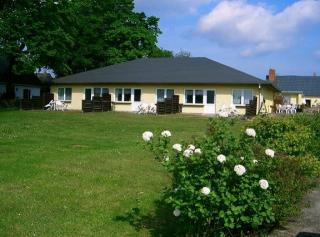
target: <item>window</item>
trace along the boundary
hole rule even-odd
[[[163,102],[165,98],[165,90],[163,89],[158,89],[157,92],[157,102]]]
[[[136,102],[140,102],[141,100],[141,89],[134,89],[134,101]]]
[[[72,88],[58,88],[58,100],[67,101],[71,101],[72,97]]]
[[[185,90],[185,103],[190,104],[203,104],[204,102],[203,98],[204,94],[204,91],[202,90]]]
[[[252,90],[245,89],[244,92],[244,103],[245,105],[250,103],[250,100],[252,100],[253,96]]]
[[[233,93],[233,104],[237,105],[242,104],[241,101],[242,95],[242,91],[240,90],[234,90]]]
[[[131,101],[131,89],[124,89],[124,101],[128,102]]]
[[[172,99],[174,94],[174,90],[172,89],[167,89],[166,92],[166,98],[171,99]]]
[[[102,92],[101,88],[94,88],[94,96],[96,97],[100,97],[101,95],[101,90]]]
[[[238,90],[233,90],[233,104],[238,105],[244,105],[249,104],[253,97],[253,93],[252,90],[248,89],[244,89],[242,90],[236,89]]]
[[[116,100],[116,101],[121,102],[130,102],[131,100],[131,89],[129,88],[116,88],[115,92]]]
[[[96,97],[103,97],[109,94],[109,89],[107,88],[85,88],[85,100],[91,100],[93,96]]]
[[[192,104],[193,102],[193,90],[186,90],[185,93],[185,102],[188,103]]]
[[[214,104],[215,92],[212,90],[207,90],[207,104]]]
[[[119,88],[118,87],[115,91],[116,101],[121,101],[119,102],[123,101],[122,98],[123,98],[122,93],[123,93],[123,89]]]
[[[203,90],[195,90],[195,103],[198,104],[203,104]]]
[[[109,89],[107,88],[102,88],[102,97],[107,96],[109,93]]]
[[[284,104],[290,104],[291,102],[291,97],[289,96],[284,96]]]
[[[29,100],[30,98],[31,100],[31,93],[30,89],[23,89],[23,99]]]
[[[92,94],[92,89],[90,88],[86,88],[85,91],[85,100],[91,100]]]
[[[172,98],[174,94],[174,90],[172,89],[157,89],[157,102],[163,102],[166,98],[170,99]]]

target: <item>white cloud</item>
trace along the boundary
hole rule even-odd
[[[153,12],[159,12],[169,14],[184,14],[182,15],[191,14],[196,14],[199,8],[204,5],[211,3],[214,0],[135,0],[135,4],[137,9],[140,10],[147,10]]]
[[[234,0],[230,1],[223,1],[216,5],[214,9],[208,14],[200,18],[198,25],[197,32],[206,36],[212,40],[220,44],[230,46],[236,45],[243,48],[242,55],[247,56],[279,50],[287,48],[293,45],[297,41],[297,37],[301,39],[306,32],[308,28],[315,24],[320,24],[320,1],[314,0],[306,0],[296,2],[286,8],[282,11],[277,13],[273,11],[265,5],[256,5],[250,4],[245,0]]]

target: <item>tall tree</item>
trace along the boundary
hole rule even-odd
[[[188,51],[182,50],[182,48],[179,52],[174,55],[174,57],[181,58],[188,58],[192,56],[190,52]]]
[[[29,74],[34,72],[36,68],[45,66],[53,69],[60,76],[83,71],[99,67],[113,64],[137,58],[153,56],[172,56],[172,52],[163,50],[157,47],[157,38],[161,32],[158,26],[159,19],[153,16],[148,17],[142,12],[134,12],[134,5],[133,0],[0,0],[0,55],[4,55],[8,60],[9,68],[7,77],[11,77],[15,74]]]

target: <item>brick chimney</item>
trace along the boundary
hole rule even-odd
[[[275,81],[276,79],[276,70],[274,69],[269,69],[269,75],[267,75],[267,80],[271,81]]]

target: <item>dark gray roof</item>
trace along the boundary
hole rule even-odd
[[[275,82],[277,87],[282,91],[302,91],[305,96],[320,96],[320,76],[277,76]]]
[[[150,84],[205,84],[263,84],[272,85],[269,81],[262,80],[250,75],[212,60],[205,58],[144,58],[127,62],[72,75],[53,80],[53,83],[60,84],[70,84],[119,83]]]

